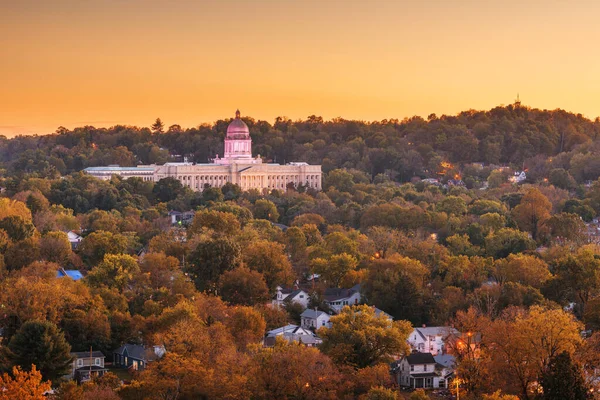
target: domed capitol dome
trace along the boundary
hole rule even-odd
[[[234,139],[250,139],[249,129],[245,122],[240,118],[240,112],[241,111],[237,110],[235,119],[230,123],[227,129],[227,137]]]

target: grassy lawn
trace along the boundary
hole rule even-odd
[[[128,382],[132,381],[132,376],[128,371],[127,369],[114,367],[110,366],[107,366],[108,372],[114,373],[116,375],[122,380]]]

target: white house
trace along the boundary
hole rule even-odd
[[[311,329],[318,329],[322,327],[330,327],[330,315],[322,311],[310,309],[307,309],[300,315],[301,319],[301,324],[302,328]]]
[[[285,301],[294,302],[302,305],[305,310],[308,306],[309,296],[306,292],[301,289],[283,288],[280,286],[278,286],[275,298],[273,299],[272,304],[276,306],[283,306]]]
[[[74,251],[76,249],[82,240],[83,238],[78,234],[73,231],[68,231],[67,233],[68,239],[71,245],[71,247]]]
[[[392,364],[392,373],[394,374],[399,385],[405,387],[431,389],[447,388],[449,379],[453,376],[453,371],[451,366],[446,366],[437,362],[435,358],[429,353],[412,352],[411,354]],[[444,362],[450,363],[450,361],[443,359]]]
[[[428,327],[424,326],[419,328],[414,328],[413,332],[409,335],[408,341],[412,349],[424,353],[430,353],[433,355],[444,354],[446,351],[446,347],[445,342],[447,337],[452,334],[460,334],[457,330],[451,327]]]
[[[342,310],[344,306],[350,306],[359,304],[361,300],[360,289],[360,285],[356,285],[353,287],[348,289],[344,288],[330,288],[326,289],[323,296],[325,301],[328,305],[334,312],[338,313]]]
[[[323,341],[310,330],[293,324],[290,324],[283,327],[277,328],[267,332],[263,342],[264,346],[269,347],[274,345],[278,336],[289,342],[297,342],[305,345],[309,347],[313,347],[321,343]]]
[[[527,179],[526,172],[524,171],[518,171],[520,172],[515,172],[514,175],[509,178],[509,181],[512,183],[520,183],[526,180]]]

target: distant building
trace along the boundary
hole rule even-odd
[[[392,374],[396,376],[396,381],[400,386],[413,388],[436,389],[447,388],[449,382],[453,375],[454,361],[454,357],[448,356],[436,358],[431,354],[414,351],[409,355],[404,357],[398,361],[392,363]]]
[[[359,304],[361,300],[360,289],[360,285],[356,285],[353,287],[348,289],[344,288],[330,288],[326,289],[323,296],[324,300],[327,304],[334,312],[338,313],[342,310],[344,306],[350,306]]]
[[[124,178],[139,177],[144,180],[157,181],[169,177],[179,180],[184,185],[195,191],[202,191],[206,187],[221,187],[229,182],[240,186],[242,190],[257,189],[276,189],[285,191],[291,186],[297,187],[301,185],[317,190],[322,190],[322,173],[320,165],[309,165],[304,162],[293,162],[283,165],[272,163],[264,163],[260,156],[253,157],[251,149],[252,143],[248,127],[241,118],[238,109],[235,119],[228,125],[224,146],[224,154],[223,158],[216,156],[211,163],[197,164],[188,162],[174,163],[168,163],[158,166],[121,167],[117,166],[85,168],[85,172],[100,179],[109,180],[112,175],[118,175]]]
[[[90,380],[90,378],[99,377],[103,376],[107,370],[105,367],[105,357],[103,353],[99,351],[94,351],[90,352],[73,352],[70,354],[73,360],[72,363],[72,369],[71,378],[76,380],[81,383]]]
[[[65,270],[64,268],[60,267],[57,272],[57,278],[69,277],[70,278],[75,281],[77,281],[83,278],[83,277],[82,273],[78,270]]]
[[[293,288],[283,288],[279,285],[276,290],[276,295],[272,302],[273,306],[283,306],[287,302],[294,302],[300,304],[305,309],[308,307],[309,297],[308,293],[301,289]]]
[[[113,364],[118,367],[129,368],[140,371],[146,368],[148,363],[156,360],[162,357],[165,353],[165,348],[161,346],[145,347],[141,345],[133,344],[125,344],[113,352]]]
[[[306,328],[291,324],[267,332],[263,342],[264,346],[269,347],[274,346],[278,337],[289,342],[294,342],[302,344],[308,347],[313,347],[322,343],[322,340],[310,330]]]
[[[424,353],[429,353],[435,356],[439,354],[444,354],[446,351],[446,339],[451,335],[456,335],[460,333],[457,330],[451,327],[430,327],[422,326],[424,327],[415,328],[408,338],[408,341],[413,350]]]
[[[75,250],[79,245],[83,239],[80,235],[73,231],[68,231],[67,234],[68,239],[71,245],[72,250]]]
[[[325,312],[317,310],[310,309],[306,309],[300,316],[301,320],[301,324],[302,328],[311,329],[315,330],[324,327],[330,327],[330,315]]]

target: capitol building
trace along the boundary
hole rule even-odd
[[[243,122],[238,109],[235,119],[229,124],[224,142],[224,153],[222,158],[217,155],[210,163],[193,163],[189,162],[169,163],[162,165],[145,165],[134,167],[109,166],[105,167],[89,167],[84,170],[87,174],[103,180],[109,180],[114,174],[124,178],[137,177],[149,181],[158,181],[164,178],[171,177],[179,180],[182,184],[196,191],[202,191],[206,186],[213,187],[221,187],[228,182],[238,185],[242,190],[257,189],[261,191],[265,189],[286,190],[291,183],[297,188],[300,184],[320,191],[322,187],[322,173],[320,165],[309,165],[303,162],[293,162],[283,165],[272,163],[263,163],[261,157],[252,157],[252,142],[248,126]]]

